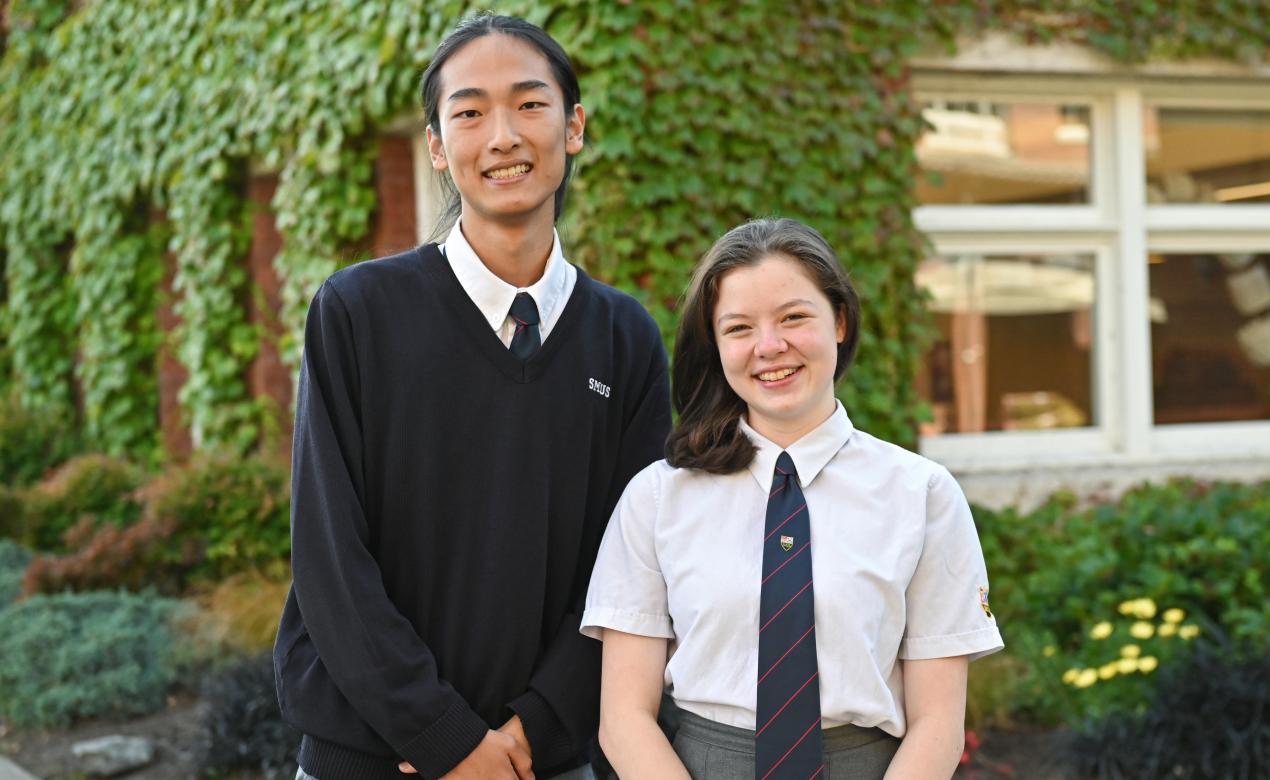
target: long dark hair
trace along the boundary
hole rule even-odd
[[[440,44],[422,77],[421,98],[427,124],[438,139],[442,136],[439,114],[440,90],[440,71],[448,59],[473,40],[494,33],[514,36],[532,45],[547,59],[553,75],[563,94],[566,121],[581,99],[579,82],[571,61],[561,46],[541,28],[523,19],[484,12],[461,21]],[[442,179],[446,203],[434,231],[434,237],[461,214],[461,198],[451,179],[447,176]],[[557,221],[563,209],[568,182],[572,171],[573,155],[566,155],[564,175],[554,197],[554,217]]]
[[[699,469],[716,474],[732,473],[750,465],[756,448],[740,430],[737,423],[747,404],[730,388],[722,369],[712,323],[720,280],[732,270],[756,265],[774,254],[795,260],[825,295],[836,315],[846,319],[846,338],[839,344],[833,381],[838,381],[853,361],[858,345],[860,312],[858,296],[832,248],[816,230],[793,219],[758,219],[730,230],[714,244],[698,264],[682,303],[673,361],[673,401],[680,420],[666,442],[666,457],[671,466]]]

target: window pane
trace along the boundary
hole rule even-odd
[[[1089,204],[1090,172],[1090,116],[1089,107],[1051,103],[997,103],[989,101],[932,101],[925,104],[922,115],[933,128],[927,130],[918,143],[917,155],[924,174],[917,182],[917,198],[921,204]]]
[[[1092,397],[1093,315],[1095,292],[1093,255],[966,255],[937,256],[919,265],[917,284],[928,292],[941,337],[926,357],[918,385],[934,411],[935,420],[923,428],[923,435],[1004,430],[1068,428],[1090,425],[1094,418]]]
[[[1270,112],[1198,110],[1147,106],[1144,121],[1148,203],[1270,203]]]
[[[1154,254],[1150,256],[1151,323],[1155,420],[1157,424],[1270,419],[1270,254],[1239,254]]]

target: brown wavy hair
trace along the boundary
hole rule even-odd
[[[847,335],[838,346],[834,382],[842,377],[854,359],[859,339],[860,306],[857,294],[835,252],[815,229],[792,219],[757,219],[732,229],[719,239],[698,263],[680,308],[680,320],[674,348],[672,400],[680,419],[667,440],[665,455],[669,465],[720,474],[732,473],[748,466],[755,454],[755,447],[739,429],[738,422],[747,404],[731,389],[722,370],[712,322],[721,278],[734,269],[753,266],[773,255],[785,256],[797,262],[827,298],[836,314],[845,318]]]

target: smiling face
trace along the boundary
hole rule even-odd
[[[531,44],[513,35],[491,33],[472,40],[452,55],[440,69],[439,136],[429,126],[427,134],[433,169],[449,172],[461,198],[465,229],[476,227],[473,222],[515,224],[544,219],[550,224],[554,221],[554,196],[564,177],[566,156],[582,151],[585,115],[580,105],[567,106],[546,57]]]
[[[773,254],[752,265],[732,269],[719,279],[712,322],[722,370],[730,387],[747,405],[747,421],[756,431],[784,448],[826,420],[834,410],[834,377],[839,345],[846,336],[846,317],[834,310],[828,298],[795,260],[785,255]]]

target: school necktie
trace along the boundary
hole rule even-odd
[[[777,459],[767,510],[763,547],[763,578],[761,588],[758,681],[756,720],[756,780],[809,780],[823,773],[823,741],[816,647],[809,516],[792,459],[785,451]]]
[[[539,313],[533,298],[527,292],[521,292],[516,294],[510,309],[509,316],[517,323],[510,345],[510,352],[522,360],[528,360],[541,344],[539,329]]]

